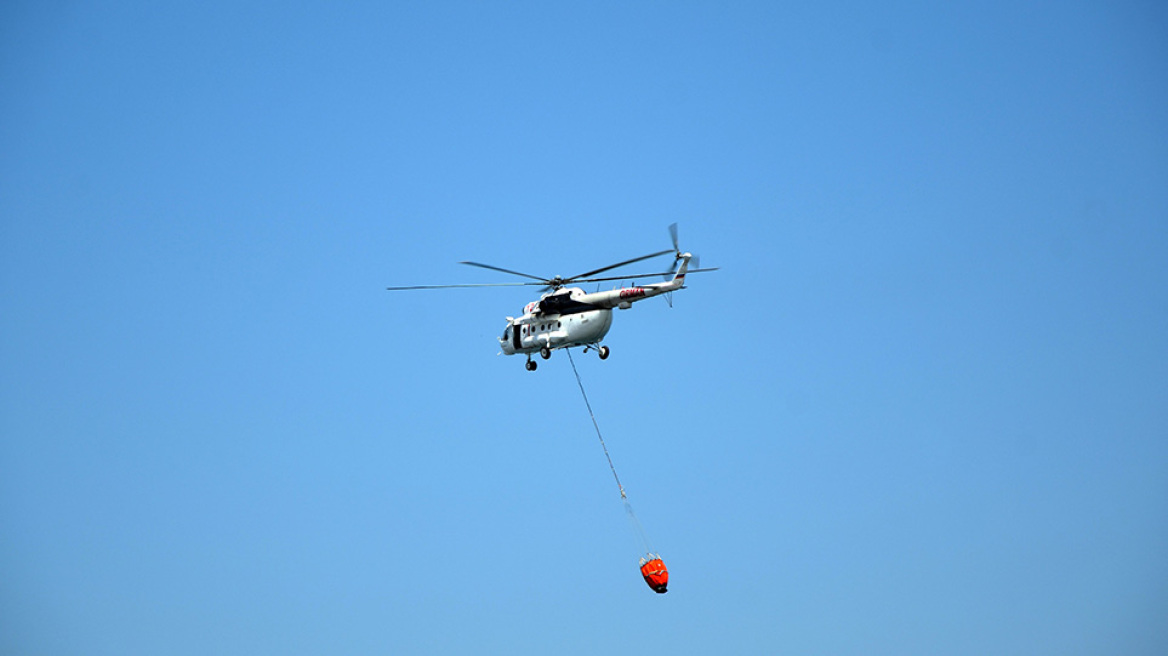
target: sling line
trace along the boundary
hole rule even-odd
[[[621,498],[627,502],[627,497],[606,446],[601,433],[578,372],[574,364],[571,353],[571,349],[564,349],[566,351],[582,395],[603,450],[617,485],[620,491]]]

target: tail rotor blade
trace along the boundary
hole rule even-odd
[[[672,279],[676,272],[678,268],[680,261],[679,259],[675,258],[670,268],[667,272],[662,273],[663,280],[667,282]]]
[[[676,272],[680,263],[680,257],[681,253],[679,248],[678,229],[678,224],[675,222],[668,226],[675,257],[669,272],[664,278],[667,282]],[[672,300],[668,298],[670,307],[672,307]]]

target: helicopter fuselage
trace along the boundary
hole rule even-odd
[[[588,296],[579,287],[559,290],[525,306],[523,315],[516,319],[509,318],[504,332],[499,341],[503,353],[507,355],[536,353],[546,348],[550,350],[554,349],[598,344],[609,332],[613,318],[611,309],[579,301],[580,297]]]
[[[528,303],[519,318],[508,317],[504,332],[498,339],[503,355],[524,354],[528,356],[528,370],[534,370],[531,354],[538,352],[546,360],[553,350],[578,346],[595,347],[603,360],[608,356],[608,348],[599,344],[612,326],[614,308],[629,309],[635,302],[672,292],[683,288],[689,261],[692,256],[686,252],[680,256],[681,264],[670,280],[643,286],[622,287],[617,289],[588,293],[577,287],[556,289],[541,296],[540,300]]]

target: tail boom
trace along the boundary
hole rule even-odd
[[[578,301],[602,308],[613,308],[628,309],[632,303],[678,290],[683,287],[688,265],[693,255],[686,253],[681,256],[681,263],[671,280],[664,282],[641,286],[629,287],[583,295],[577,298]]]

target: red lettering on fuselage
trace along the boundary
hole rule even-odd
[[[643,288],[635,287],[633,288],[628,288],[620,290],[619,298],[623,299],[641,297],[645,295],[645,291]]]

